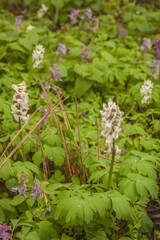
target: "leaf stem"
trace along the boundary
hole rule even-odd
[[[115,140],[113,140],[113,146],[112,159],[109,173],[109,176],[107,190],[109,191],[111,187],[112,174],[113,170],[114,163],[115,157]]]

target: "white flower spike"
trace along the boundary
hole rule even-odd
[[[22,121],[27,121],[29,117],[29,115],[27,115],[28,109],[29,111],[28,100],[28,94],[26,92],[26,85],[24,81],[21,83],[16,85],[12,85],[12,87],[15,91],[14,93],[13,100],[14,104],[11,107],[14,118],[17,122]]]
[[[118,134],[121,130],[121,129],[120,125],[123,119],[122,116],[123,116],[123,112],[120,111],[119,106],[115,104],[111,98],[110,98],[108,103],[108,107],[106,104],[103,104],[103,111],[100,111],[102,118],[102,126],[104,129],[101,133],[104,138],[105,138],[105,142],[108,147],[107,153],[110,154],[113,143],[113,140],[115,140],[118,138]],[[117,160],[120,156],[121,150],[117,147],[119,146],[115,146],[116,154],[116,156]]]

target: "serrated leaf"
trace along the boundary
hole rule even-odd
[[[64,163],[65,159],[65,152],[63,148],[59,147],[53,147],[45,146],[45,156],[52,161],[54,161],[57,166],[61,166]]]

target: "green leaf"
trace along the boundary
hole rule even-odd
[[[11,203],[12,206],[16,206],[20,204],[25,201],[24,197],[20,197],[18,194],[17,196],[15,196],[11,202]]]
[[[105,51],[102,51],[101,54],[104,59],[105,59],[108,64],[113,64],[117,62],[116,58],[112,56],[109,52]]]
[[[30,232],[25,238],[25,240],[34,240],[32,239],[37,240],[41,240],[40,236],[39,235],[36,231],[32,231],[34,232]]]
[[[3,209],[4,209],[10,212],[15,212],[15,208],[11,206],[12,201],[8,199],[2,198],[4,199],[0,199],[0,205],[2,208]]]
[[[79,76],[76,78],[75,85],[75,92],[76,92],[78,97],[80,97],[84,95],[92,85],[92,82],[86,79]]]
[[[2,208],[0,206],[0,222],[4,222],[5,220],[5,215]]]
[[[56,237],[54,238],[58,237],[58,236],[55,230],[52,226],[52,223],[48,221],[42,221],[37,224],[39,228],[38,231],[39,235],[41,239],[42,240],[50,239],[50,237]]]
[[[59,147],[53,147],[45,146],[45,156],[52,161],[54,161],[57,166],[61,166],[64,162],[65,158],[65,152],[63,148]]]

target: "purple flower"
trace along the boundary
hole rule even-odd
[[[145,51],[150,51],[152,47],[152,44],[150,39],[146,38],[145,39],[144,37],[143,42],[140,48],[142,52]]]
[[[86,117],[88,113],[86,113],[82,111],[81,113],[84,118],[86,118]]]
[[[22,197],[26,198],[25,191],[26,193],[27,187],[26,183],[28,183],[27,173],[19,175],[18,174],[18,178],[22,181],[20,181],[20,185],[16,187],[13,187],[12,190],[14,192],[18,192],[20,196],[24,196]]]
[[[41,108],[41,117],[43,118],[46,113],[46,111]],[[48,120],[47,116],[46,118],[43,119],[45,120],[43,120],[41,125],[43,129],[44,126],[44,123]],[[50,118],[49,121],[51,122]]]
[[[60,55],[65,56],[67,51],[65,44],[59,43],[58,42],[58,47],[56,51],[56,55],[59,56]]]
[[[34,183],[34,187],[31,191],[30,195],[33,196],[32,199],[32,200],[36,200],[37,196],[37,194],[39,199],[40,199],[44,197],[44,195],[41,191],[38,185],[37,186],[37,181],[35,177]]]
[[[53,68],[50,68],[50,71],[51,77],[54,77],[55,81],[59,81],[62,82],[63,80],[61,78],[60,68],[57,68],[55,64],[53,64]]]
[[[20,15],[16,17],[15,20],[17,28],[18,31],[24,24],[22,21],[23,16],[21,15]]]
[[[85,63],[88,63],[90,58],[89,59],[88,53],[89,55],[89,50],[85,47],[84,46],[81,52],[81,60],[83,61],[84,59]]]
[[[160,60],[160,39],[158,39],[156,38],[154,42],[155,46],[155,58],[158,60]]]
[[[92,29],[94,33],[97,29],[99,25],[99,19],[95,16],[93,16],[92,21],[92,26],[93,24]]]
[[[79,9],[72,9],[71,13],[69,14],[68,15],[69,19],[70,17],[71,25],[76,25],[78,22],[77,16],[79,15]]]
[[[158,60],[156,59],[154,59],[152,64],[150,66],[151,70],[153,73],[152,74],[153,78],[157,79],[160,71],[160,65]]]
[[[81,20],[83,21],[88,19],[89,20],[93,19],[92,18],[92,12],[90,8],[87,8],[83,14],[81,16]]]
[[[119,36],[122,40],[123,39],[127,37],[127,31],[124,27],[119,25],[119,23],[117,23],[116,29],[116,33],[118,37]]]
[[[11,233],[5,232],[10,229],[9,228],[5,223],[4,225],[0,225],[0,238],[2,238],[4,240],[9,240],[11,237]]]

